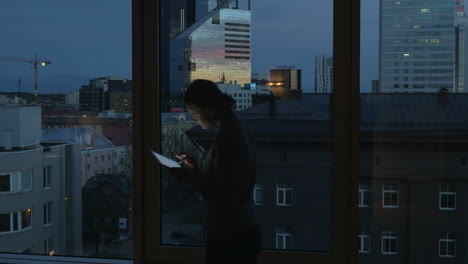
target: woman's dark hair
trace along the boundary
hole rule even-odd
[[[214,82],[208,80],[200,79],[192,81],[185,91],[183,100],[184,104],[188,105],[192,104],[195,105],[199,105],[203,107],[211,106],[211,107],[215,108],[217,115],[220,117],[229,113],[236,108],[235,100],[227,94],[222,92]]]

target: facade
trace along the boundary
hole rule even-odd
[[[381,91],[380,92],[379,81],[377,80],[372,80],[371,83],[371,90],[372,88],[371,92],[374,93],[380,93]]]
[[[455,5],[454,0],[422,1],[400,1],[380,0],[379,69],[380,90],[385,93],[438,92],[443,88],[453,92],[455,79],[454,69],[455,59],[454,53],[455,49]]]
[[[242,87],[250,83],[251,71],[250,38],[251,40],[251,14],[250,10],[244,10],[224,8],[216,8],[208,13],[170,42],[170,89],[171,93],[170,100],[173,105],[180,106],[181,95],[190,82],[196,79],[206,79],[218,83],[233,84],[237,84]]]
[[[80,90],[80,110],[83,112],[92,112],[96,113],[107,110],[111,110],[111,103],[110,101],[111,93],[116,92],[131,92],[132,81],[118,76],[107,76],[90,80],[88,85],[84,85]]]
[[[217,84],[220,90],[225,93],[229,95],[235,100],[236,104],[236,111],[240,111],[241,110],[246,109],[252,106],[252,95],[256,94],[256,90],[251,90],[241,89],[240,85],[226,84]]]
[[[84,186],[88,180],[99,174],[112,174],[114,171],[114,151],[115,147],[110,140],[95,130],[89,127],[77,127],[73,128],[48,128],[43,130],[43,141],[50,143],[68,143],[79,144],[80,148],[81,162],[80,166],[81,180],[81,186]]]
[[[110,91],[109,93],[109,97],[110,103],[109,110],[113,110],[116,113],[132,113],[132,92],[127,90],[117,90],[115,91]]]
[[[270,69],[270,80],[269,84],[271,92],[277,97],[282,98],[288,95],[293,94],[302,93],[301,78],[301,70],[292,68],[281,68],[277,69]]]
[[[315,93],[333,93],[333,57],[329,56],[315,56]]]
[[[465,63],[468,59],[468,53],[466,52],[468,49],[468,42],[466,41],[468,38],[468,17],[467,17],[464,9],[464,5],[460,4],[459,0],[457,0],[456,4],[455,31],[455,83],[453,92],[457,93],[461,92],[462,93],[468,91],[468,84],[465,80],[465,76],[468,76],[468,69],[465,65]]]
[[[468,172],[468,120],[457,112],[468,105],[468,96],[461,94],[361,94],[360,184],[357,191],[359,195],[358,248],[359,263],[464,263],[466,257],[463,250],[467,245],[464,238],[468,235],[465,223],[468,219],[466,207],[463,203],[468,184],[465,176]],[[237,114],[254,130],[257,142],[257,183],[253,194],[262,223],[263,248],[305,250],[326,252],[330,250],[330,207],[332,130],[329,121],[328,94],[303,94],[300,100],[289,103],[279,99],[272,107],[271,103],[256,105]],[[205,147],[211,143],[207,131],[192,129],[188,134]],[[405,105],[412,105],[409,110]],[[447,116],[455,117],[447,120]]]
[[[81,255],[81,188],[79,180],[79,165],[80,161],[79,148],[76,144],[46,144],[41,141],[41,107],[0,106],[0,129],[2,135],[0,154],[0,246],[4,252],[13,252],[55,255]]]
[[[74,105],[72,106],[79,105],[79,100],[80,96],[79,91],[70,91],[65,93],[65,104],[70,105]]]

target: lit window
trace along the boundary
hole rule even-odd
[[[292,234],[290,228],[285,226],[281,226],[276,228],[276,249],[284,249],[282,250],[291,249],[292,247]]]
[[[383,185],[383,195],[382,204],[384,208],[395,208],[399,207],[399,194],[398,185],[394,184],[387,184]]]
[[[409,58],[410,56],[410,54],[409,53],[405,53],[404,55],[403,53],[404,58]]]
[[[398,238],[395,232],[387,231],[386,232],[382,232],[382,239],[381,243],[382,243],[381,253],[384,254],[397,254],[398,252]]]
[[[421,9],[421,13],[431,13],[431,10],[429,9]]]
[[[456,197],[455,186],[453,185],[443,185],[445,186],[441,186],[439,194],[439,206],[440,210],[455,210],[456,208]]]
[[[277,183],[277,205],[282,206],[288,206],[292,205],[292,194],[293,190],[292,185],[291,183],[279,182],[281,183]]]
[[[445,234],[441,234],[439,241],[439,256],[445,258],[452,258],[456,256],[456,239],[455,234],[451,233],[443,233]]]

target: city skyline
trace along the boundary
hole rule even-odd
[[[67,4],[54,0],[50,0],[55,7],[53,11],[42,3],[23,1],[2,3],[0,21],[11,26],[5,29],[4,36],[5,42],[0,43],[0,57],[11,57],[31,60],[36,52],[39,57],[53,62],[45,68],[39,68],[39,93],[55,93],[65,91],[76,91],[91,79],[112,75],[118,75],[131,80],[131,23],[130,0],[112,1],[112,7],[101,1],[96,3],[85,0],[94,6],[93,10],[82,8],[88,4]],[[294,65],[304,72],[303,85],[305,92],[312,92],[314,88],[314,56],[331,55],[332,27],[331,19],[332,3],[321,3],[321,8],[314,8],[314,3],[304,2],[299,5],[284,7],[272,4],[271,1],[252,1],[252,73],[267,73],[278,65]],[[21,90],[25,92],[33,92],[33,66],[28,63],[0,61],[0,92],[18,91],[18,77],[21,77]],[[302,37],[299,44],[297,40],[298,32],[311,32]],[[288,23],[284,23],[277,17],[287,17],[294,16],[293,20],[289,19]],[[271,32],[273,26],[281,38]],[[297,48],[285,50],[288,44]],[[329,9],[329,13],[322,12]],[[310,21],[311,14],[314,19]]]

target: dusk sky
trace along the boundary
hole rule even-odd
[[[39,93],[49,93],[77,90],[83,85],[87,84],[89,79],[110,75],[116,75],[131,78],[131,0],[86,0],[74,1],[52,0],[16,0],[0,2],[0,22],[2,26],[2,40],[0,44],[0,57],[32,59],[36,52],[42,59],[51,60],[53,64],[39,68]],[[252,73],[268,73],[269,69],[274,68],[278,65],[294,65],[303,72],[303,87],[306,92],[312,92],[314,88],[314,57],[321,55],[332,55],[332,1],[298,0],[287,2],[276,0],[252,0]],[[363,0],[362,25],[362,50],[361,54],[362,66],[361,90],[366,91],[370,90],[370,81],[377,78],[378,32],[378,0]],[[0,91],[16,91],[19,75],[22,81],[22,91],[33,91],[33,68],[32,64],[22,62],[0,61]]]

